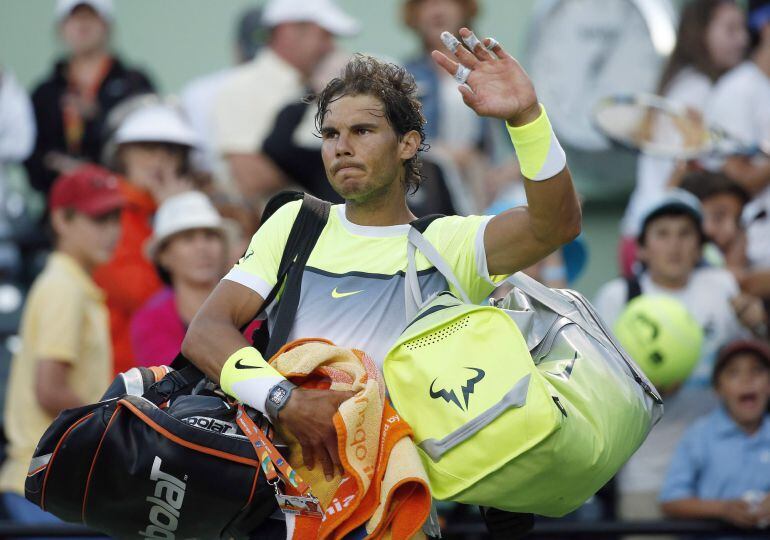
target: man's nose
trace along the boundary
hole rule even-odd
[[[335,153],[337,157],[348,155],[348,156],[353,154],[352,146],[351,146],[349,138],[346,134],[340,134],[337,140],[337,143],[335,147]]]

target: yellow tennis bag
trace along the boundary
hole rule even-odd
[[[662,400],[653,386],[613,338],[589,303],[578,293],[566,290],[552,290],[521,273],[511,276],[515,289],[496,305],[480,306],[471,304],[448,265],[415,227],[410,230],[406,292],[407,314],[416,313],[384,360],[384,376],[394,407],[412,427],[434,498],[557,517],[574,510],[600,489],[634,453],[662,414]],[[462,301],[447,291],[418,308],[421,301],[414,260],[417,248],[463,297]]]

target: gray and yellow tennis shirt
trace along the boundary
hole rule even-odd
[[[384,357],[407,324],[404,302],[405,271],[407,267],[407,244],[408,224],[382,227],[357,225],[346,220],[344,204],[331,207],[329,219],[309,259],[303,274],[300,301],[290,340],[314,337],[325,338],[341,346],[360,349],[369,354],[381,369]],[[488,276],[483,237],[490,216],[451,216],[436,219],[423,234],[449,263],[460,283],[474,302],[482,302],[505,276]],[[224,278],[250,288],[265,299],[276,283],[278,267],[291,229],[302,202],[295,201],[280,208],[255,234],[245,255]],[[453,289],[418,251],[416,262],[423,298],[447,289]],[[267,310],[269,327],[274,323],[275,307],[275,302]]]

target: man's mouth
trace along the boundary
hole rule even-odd
[[[760,397],[757,392],[742,392],[738,397],[738,403],[743,406],[752,406],[756,405],[759,401]]]

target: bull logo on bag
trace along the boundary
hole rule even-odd
[[[475,375],[467,379],[463,385],[459,388],[463,397],[464,405],[461,403],[454,389],[449,390],[445,389],[435,390],[434,386],[439,377],[434,379],[430,386],[429,393],[432,399],[442,398],[448,403],[453,403],[464,412],[467,412],[470,395],[474,393],[475,387],[485,376],[485,372],[479,368],[469,367],[464,368],[475,372]]]

